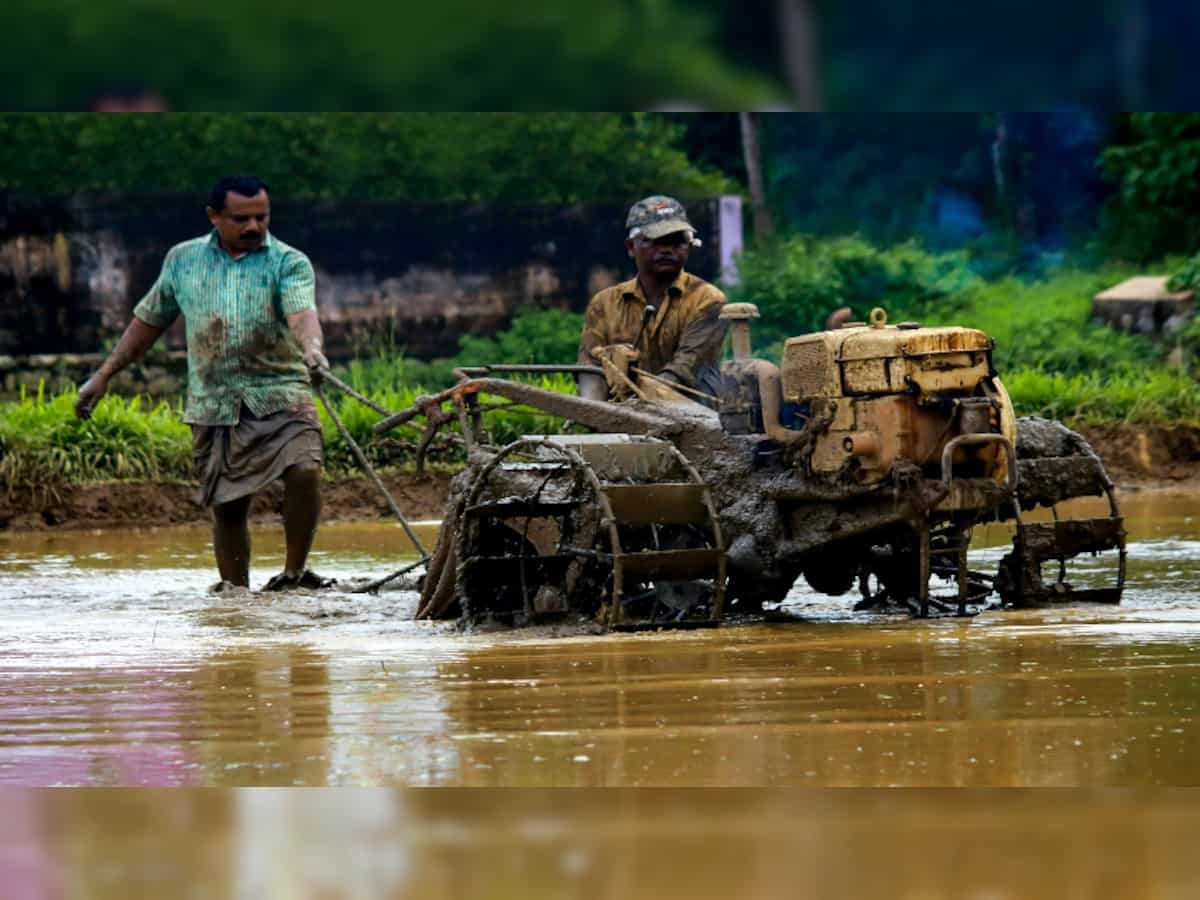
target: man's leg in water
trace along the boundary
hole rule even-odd
[[[213,505],[213,538],[215,555],[221,580],[239,587],[249,587],[250,539],[248,525],[248,514],[252,496],[246,496],[224,504]]]
[[[283,513],[286,548],[285,576],[299,576],[304,572],[307,559],[316,533],[321,507],[320,487],[321,471],[320,466],[310,463],[293,465],[285,472]]]

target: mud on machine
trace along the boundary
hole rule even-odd
[[[1111,480],[1084,438],[1054,420],[1018,418],[992,362],[993,341],[981,331],[960,327],[926,328],[910,321],[889,326],[884,310],[876,308],[867,322],[788,339],[779,365],[751,355],[750,322],[759,314],[751,304],[727,304],[721,315],[731,323],[733,358],[723,363],[720,396],[700,396],[639,369],[637,349],[625,344],[597,349],[595,366],[482,366],[456,370],[459,383],[377,423],[378,434],[424,416],[417,466],[438,428],[457,421],[467,446],[468,465],[453,481],[440,536],[423,581],[418,618],[495,617],[518,622],[572,611],[618,629],[703,626],[781,602],[800,576],[821,593],[853,596],[857,608],[899,606],[923,617],[935,612],[967,613],[996,593],[1005,607],[1067,602],[1119,603],[1125,577],[1125,535]],[[503,403],[530,407],[573,423],[571,433],[527,436],[501,447],[488,444],[483,413]],[[967,568],[967,550],[973,526],[998,519],[1015,521],[1013,545],[992,575]],[[549,391],[507,376],[551,371],[600,373],[608,381],[610,403]],[[1022,512],[1082,496],[1106,497],[1108,516],[1026,523]],[[1067,560],[1107,552],[1114,557],[1111,585],[1078,590],[1067,579]]]

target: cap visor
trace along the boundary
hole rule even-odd
[[[690,223],[682,219],[670,219],[659,222],[655,222],[643,228],[643,233],[648,239],[655,240],[670,234],[685,231],[694,231]]]

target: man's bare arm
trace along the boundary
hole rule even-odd
[[[316,310],[309,309],[287,315],[288,326],[292,334],[300,345],[304,361],[315,383],[319,383],[320,369],[326,369],[330,366],[323,352],[323,335]]]
[[[75,410],[76,416],[85,419],[89,418],[96,404],[106,392],[110,379],[145,354],[165,329],[148,324],[135,316],[125,330],[117,345],[97,371],[80,388]]]

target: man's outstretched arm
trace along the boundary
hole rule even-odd
[[[149,324],[135,316],[125,330],[117,345],[97,371],[80,388],[75,410],[76,416],[83,419],[89,418],[96,404],[106,392],[110,379],[144,354],[166,329]]]

